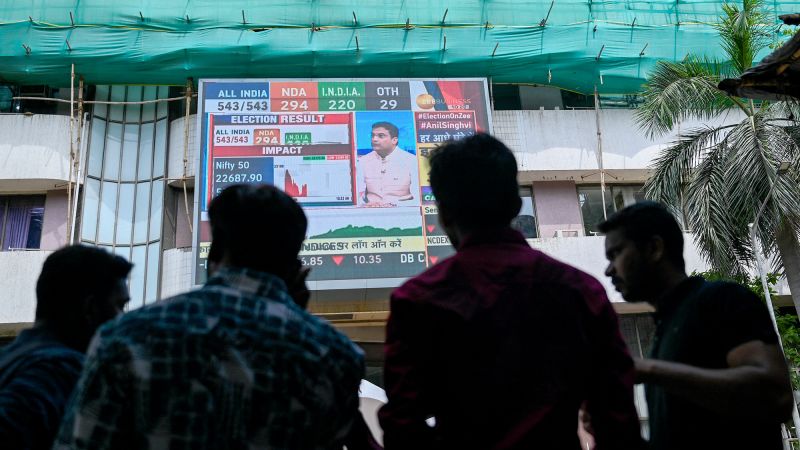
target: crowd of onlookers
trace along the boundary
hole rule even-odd
[[[430,156],[430,179],[441,223],[457,252],[393,291],[385,345],[384,382],[388,401],[378,412],[386,449],[750,449],[782,449],[780,424],[789,417],[793,401],[787,367],[765,306],[748,289],[732,283],[707,281],[685,274],[682,230],[667,208],[642,201],[620,211],[601,224],[608,263],[606,274],[626,301],[647,301],[655,307],[656,333],[650,358],[633,360],[621,338],[615,313],[599,281],[533,248],[509,225],[520,209],[517,164],[509,148],[491,136],[481,134],[440,146]],[[208,281],[202,288],[123,314],[131,263],[97,248],[69,246],[48,256],[37,283],[36,322],[0,353],[0,447],[4,449],[362,449],[381,448],[359,412],[359,386],[366,370],[362,351],[334,327],[305,310],[309,297],[305,281],[308,271],[297,259],[308,225],[303,210],[291,197],[271,186],[234,185],[213,198],[209,211],[212,233]],[[649,443],[642,439],[632,386],[645,382],[649,417]]]

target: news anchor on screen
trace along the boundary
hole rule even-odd
[[[416,156],[397,147],[398,141],[398,127],[392,123],[384,121],[373,123],[371,133],[371,141],[372,151],[359,158],[356,175],[358,204],[362,206],[386,207],[401,206],[419,206],[419,199],[420,191]]]

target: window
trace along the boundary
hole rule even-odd
[[[625,207],[645,199],[642,191],[643,185],[636,185],[634,186],[611,186],[611,190],[615,211],[621,210]]]
[[[40,245],[43,221],[45,198],[44,194],[34,196],[0,196],[0,251],[9,251],[27,249],[38,249]]]
[[[129,283],[132,308],[158,299],[158,277],[160,273],[160,254],[162,235],[162,222],[165,187],[166,150],[168,139],[167,103],[161,102],[157,104],[95,105],[92,116],[89,149],[89,162],[85,185],[80,237],[83,243],[100,246],[133,262],[134,266]],[[94,99],[104,101],[134,102],[166,98],[168,94],[167,86],[97,86]]]
[[[522,110],[519,89],[519,85],[492,85],[493,105],[495,110]]]
[[[12,98],[14,96],[14,92],[11,86],[5,85],[0,85],[0,113],[8,113],[12,112],[13,101]]]
[[[13,103],[13,112],[20,113],[47,114],[58,114],[58,103],[53,101],[33,100],[28,99],[26,100],[18,100]],[[48,86],[42,85],[23,85],[18,87],[16,92],[20,97],[37,98],[46,98],[59,97],[63,98],[64,93],[59,94],[59,88],[52,89]],[[69,89],[66,92],[67,100],[69,97]]]
[[[578,198],[583,220],[585,231],[585,235],[589,236],[598,234],[597,225],[605,219],[603,207],[603,197],[600,186],[578,186]],[[643,185],[625,185],[621,186],[613,185],[607,185],[605,195],[605,214],[609,215],[625,207],[645,199],[642,190]]]
[[[522,233],[525,238],[538,238],[538,228],[533,201],[533,196],[531,187],[522,187],[520,190],[520,195],[522,202],[522,206],[519,215],[512,220],[511,227]]]

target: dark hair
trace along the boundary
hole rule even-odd
[[[280,275],[286,272],[287,266],[295,264],[307,229],[307,219],[300,205],[288,195],[273,186],[267,185],[234,185],[225,189],[212,200],[209,210],[212,238],[210,253],[220,258],[224,254],[229,258],[228,263],[238,267],[248,268]]]
[[[379,127],[385,128],[389,133],[392,138],[398,137],[399,133],[398,127],[391,123],[384,121],[380,121],[382,122],[377,122],[372,125],[372,129]]]
[[[683,258],[683,234],[680,226],[674,216],[664,205],[651,201],[642,201],[629,206],[619,211],[597,226],[602,233],[607,233],[613,230],[621,230],[624,236],[640,246],[648,242],[655,236],[659,236],[663,240],[667,259],[680,269],[685,271],[685,262]]]
[[[62,248],[49,255],[43,265],[36,287],[37,303],[35,317],[38,319],[63,321],[82,313],[81,302],[89,296],[94,296],[100,298],[109,296],[119,281],[127,277],[133,266],[123,258],[112,254],[100,248],[81,245],[74,245]]]
[[[469,228],[483,228],[506,225],[518,214],[521,204],[517,179],[517,164],[514,156],[510,149],[497,139],[487,134],[477,134],[460,140],[448,142],[432,151],[430,158],[430,183],[439,207],[451,217],[458,226]]]

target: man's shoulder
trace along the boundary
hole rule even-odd
[[[390,156],[391,160],[396,164],[400,164],[406,166],[416,166],[417,162],[417,159],[415,155],[398,147],[396,147]]]
[[[133,344],[148,340],[156,333],[162,337],[179,338],[183,336],[208,334],[214,329],[226,329],[234,333],[243,333],[254,338],[260,336],[273,338],[279,336],[285,339],[298,339],[311,344],[320,352],[333,348],[343,353],[352,354],[354,358],[359,357],[358,348],[344,335],[327,322],[309,313],[295,304],[288,298],[268,298],[241,292],[228,286],[205,286],[197,290],[175,296],[130,312],[101,328],[101,337],[106,343],[117,341]]]
[[[738,283],[729,281],[710,281],[704,280],[698,277],[692,290],[686,294],[692,301],[693,305],[699,307],[710,307],[741,304],[747,304],[752,305],[761,303],[756,295],[748,288]]]
[[[704,296],[711,296],[723,294],[745,297],[756,296],[747,287],[735,282],[722,280],[720,281],[711,281],[705,280],[699,277],[696,277],[696,285],[695,292],[696,292]]]
[[[24,349],[18,352],[13,349],[0,354],[0,384],[4,387],[12,383],[19,388],[23,389],[32,388],[38,391],[48,391],[51,387],[65,383],[70,386],[76,382],[80,375],[84,362],[84,354],[78,351],[62,345],[47,345],[36,348]]]
[[[174,322],[178,320],[184,321],[193,315],[200,314],[204,305],[203,300],[207,295],[202,288],[148,304],[123,314],[113,321],[106,324],[105,328],[117,331],[122,331],[127,328],[143,326],[156,326],[163,321]]]
[[[421,301],[430,296],[436,296],[436,290],[442,288],[444,284],[449,284],[453,278],[452,271],[459,263],[457,259],[457,255],[452,255],[436,264],[414,277],[407,280],[392,292],[392,301]]]
[[[416,156],[413,154],[399,147],[396,147],[394,151],[397,153],[398,158],[402,158],[403,160],[412,161],[410,160],[416,161]]]
[[[215,314],[215,306],[219,303],[212,300],[223,295],[216,293],[204,286],[200,288],[143,306],[123,314],[111,321],[105,323],[98,330],[97,335],[104,347],[120,344],[124,346],[137,345],[151,341],[156,334],[162,338],[170,336],[177,336],[189,333],[198,326],[207,328],[213,324],[207,319],[210,314]]]
[[[28,362],[41,361],[63,361],[69,363],[74,363],[81,364],[84,358],[84,354],[76,349],[69,347],[56,339],[42,333],[30,333],[31,330],[25,330],[15,340],[5,348],[0,351],[0,365],[5,365],[11,360],[24,360]]]
[[[727,319],[745,316],[762,316],[769,313],[764,303],[756,294],[746,287],[738,283],[727,281],[703,281],[697,285],[693,291],[688,294],[690,301],[686,302],[684,307],[691,311],[699,313],[704,317],[708,317],[720,319]]]
[[[82,367],[85,357],[83,353],[59,343],[42,343],[41,345],[24,348],[10,346],[0,354],[0,365],[3,371],[41,367],[58,367],[80,371]]]
[[[539,250],[531,248],[532,258],[534,266],[531,276],[533,283],[556,288],[559,292],[570,293],[582,299],[589,307],[593,313],[598,313],[609,301],[605,288],[596,277],[574,266],[554,258]]]
[[[58,361],[68,365],[80,365],[83,363],[85,356],[82,352],[63,345],[53,345],[30,350],[31,351],[25,353],[25,358],[30,360],[51,361]]]
[[[372,150],[371,151],[363,155],[358,157],[357,160],[360,162],[369,162],[374,161],[379,159],[379,157],[376,151]]]

